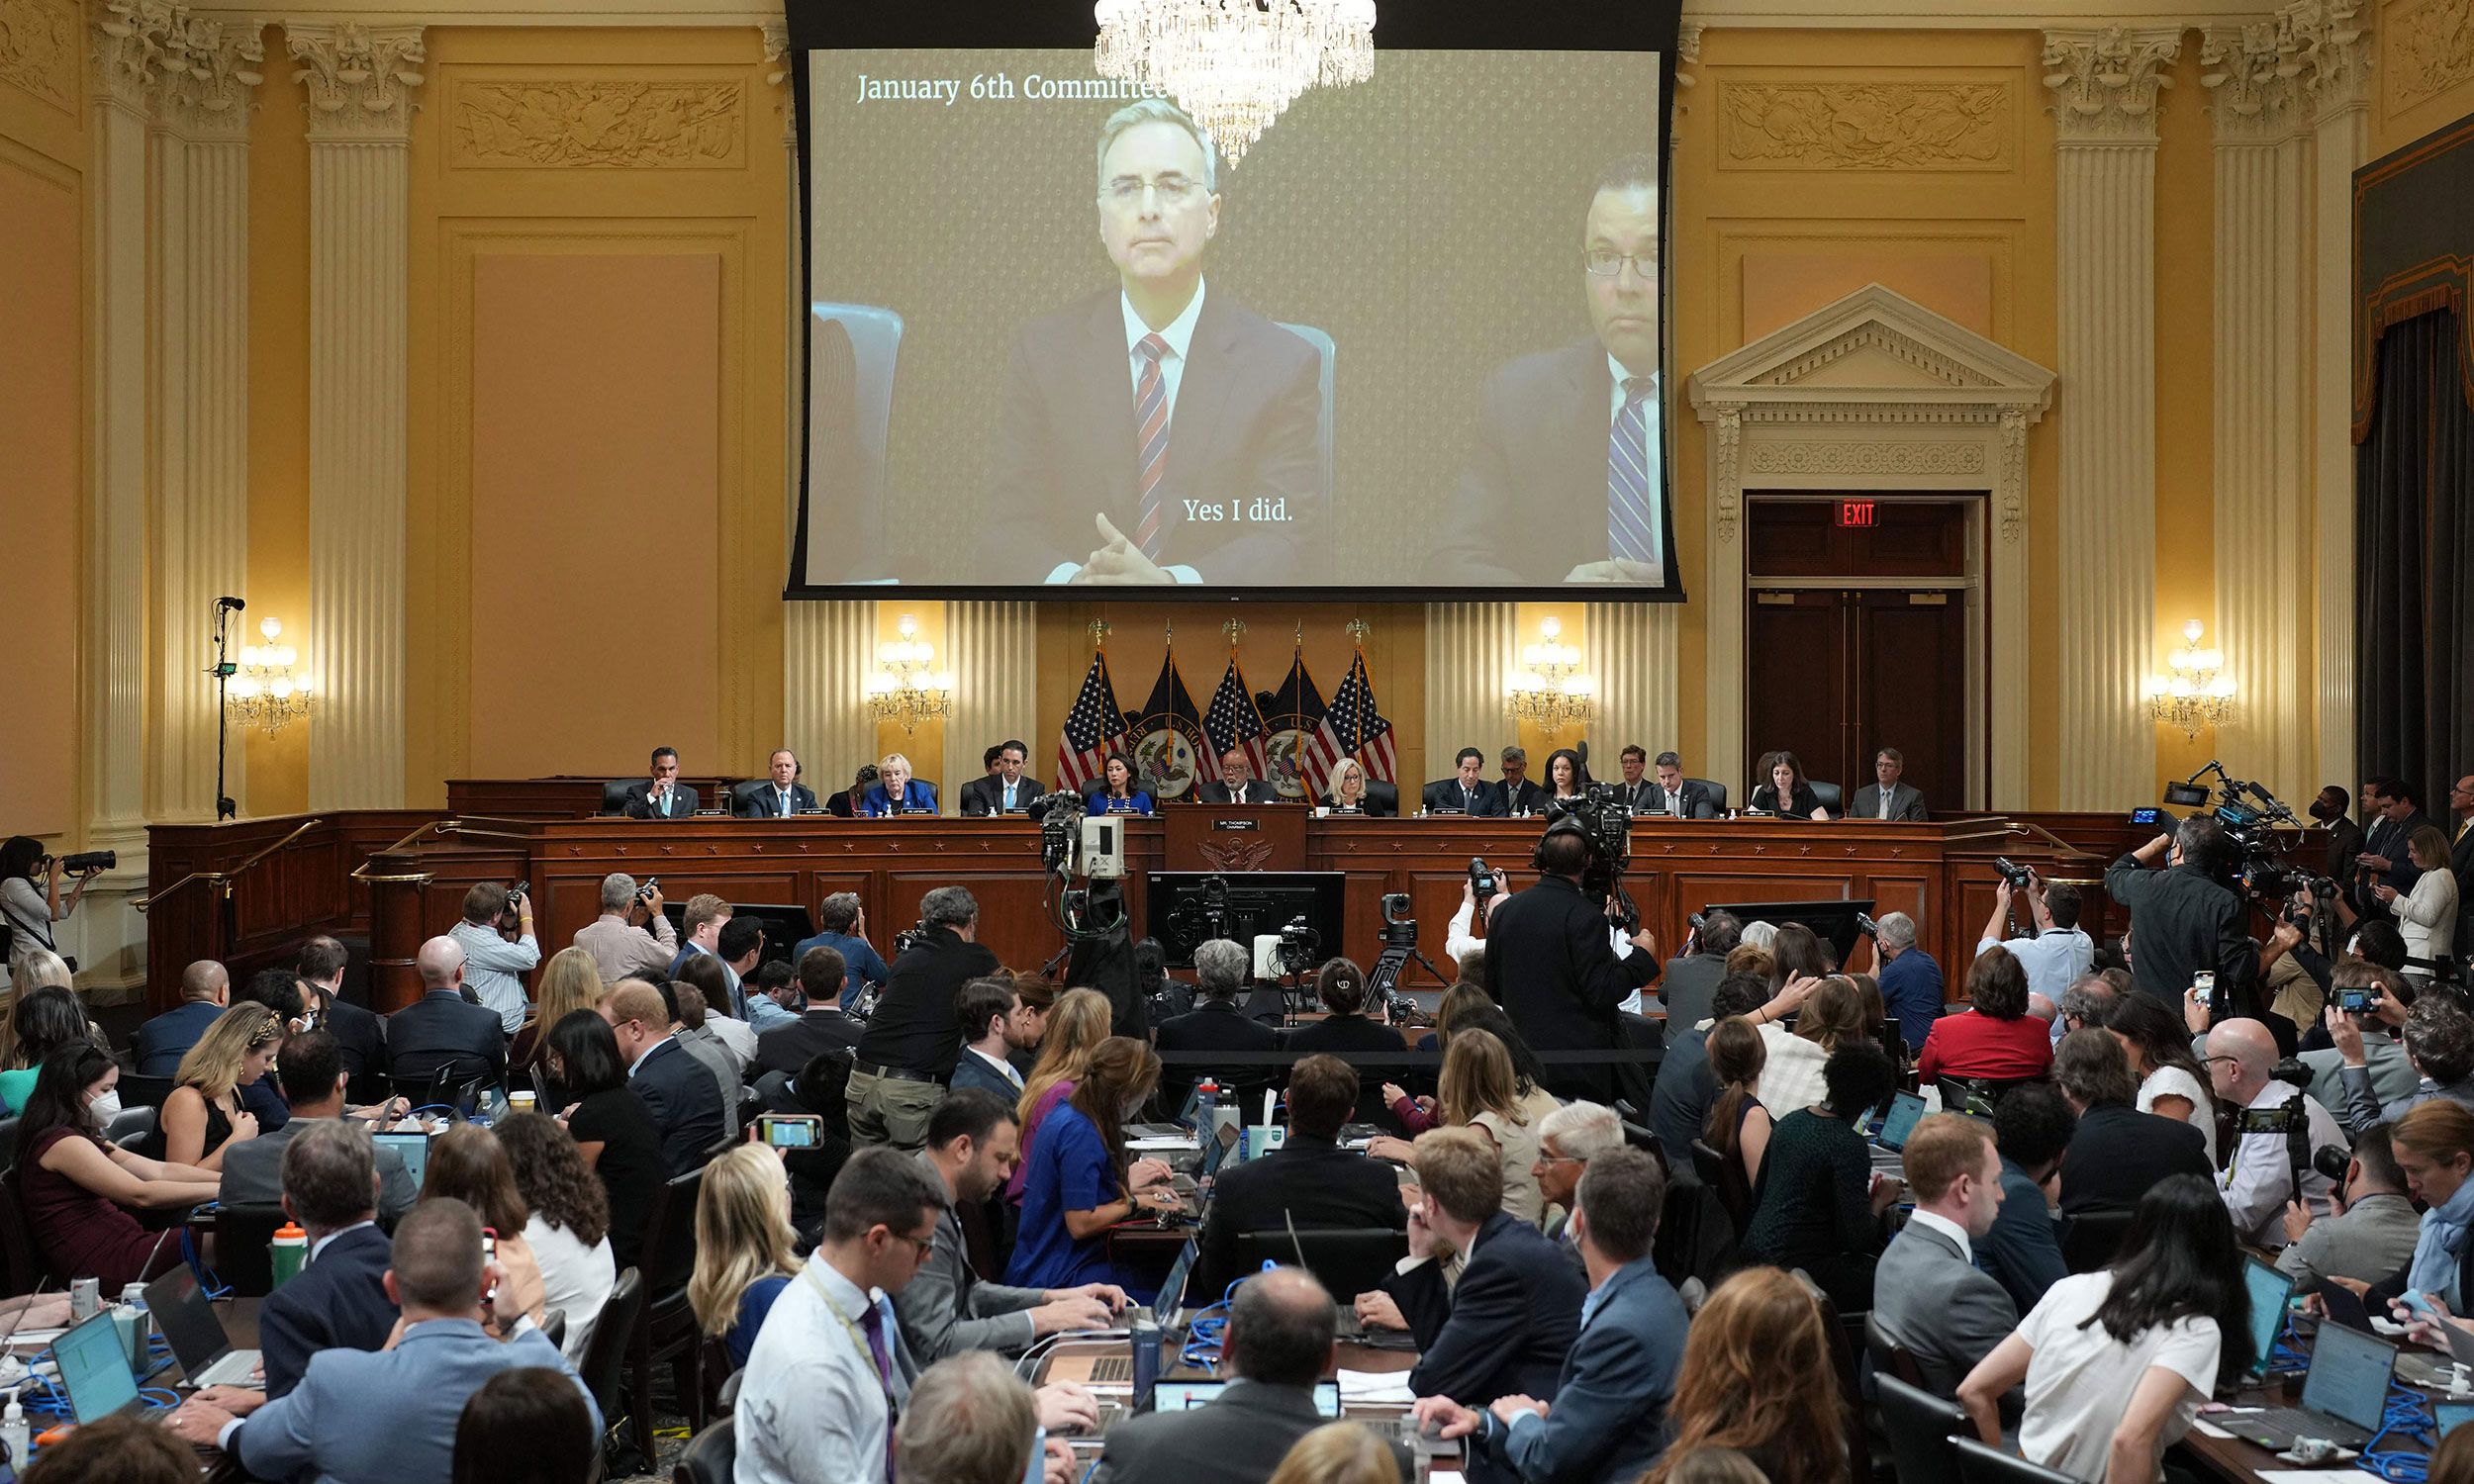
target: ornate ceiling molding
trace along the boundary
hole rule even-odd
[[[2178,57],[2182,33],[2179,27],[2136,31],[2117,26],[2097,31],[2047,31],[2043,57],[2046,85],[2052,90],[2059,144],[2155,143],[2160,90],[2172,84],[2164,69]]]
[[[426,57],[422,27],[414,26],[368,27],[352,21],[338,24],[286,24],[286,51],[299,64],[293,78],[308,85],[309,137],[313,142],[355,141],[409,141],[413,94],[426,79],[420,68]]]

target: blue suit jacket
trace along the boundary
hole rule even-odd
[[[386,1295],[382,1279],[390,1265],[390,1241],[374,1224],[341,1234],[321,1250],[316,1260],[265,1300],[259,1315],[259,1345],[263,1356],[267,1396],[280,1398],[296,1389],[316,1353],[331,1348],[377,1351],[385,1343],[398,1317],[398,1308]]]
[[[143,1023],[135,1039],[136,1071],[143,1076],[173,1076],[181,1060],[223,1012],[223,1007],[208,1001],[191,1000]]]
[[[857,812],[864,817],[880,817],[917,808],[935,812],[938,806],[934,786],[916,779],[907,781],[903,797],[898,806],[888,795],[882,784],[872,785],[860,801]]]
[[[1568,1354],[1547,1418],[1506,1428],[1490,1419],[1473,1479],[1518,1479],[1525,1484],[1607,1484],[1639,1478],[1663,1448],[1666,1410],[1677,1381],[1688,1320],[1681,1299],[1647,1257],[1622,1267],[1608,1277],[1598,1304]]]
[[[1482,1407],[1504,1395],[1550,1396],[1577,1332],[1579,1311],[1586,1294],[1585,1280],[1553,1240],[1515,1217],[1499,1212],[1482,1225],[1459,1283],[1446,1292],[1441,1263],[1429,1260],[1383,1282],[1409,1324],[1422,1354],[1409,1379],[1418,1396],[1445,1394],[1466,1406]]]
[[[393,1351],[329,1350],[315,1357],[297,1388],[251,1414],[233,1436],[233,1447],[251,1477],[266,1479],[314,1478],[338,1484],[449,1484],[457,1424],[466,1403],[492,1375],[517,1367],[544,1367],[562,1372],[584,1393],[597,1437],[603,1423],[597,1407],[558,1348],[536,1330],[502,1345],[471,1320],[433,1320],[415,1326]]]
[[[1144,815],[1156,814],[1156,806],[1152,795],[1145,789],[1134,789],[1130,796],[1130,807],[1127,812]],[[1087,815],[1096,816],[1111,812],[1106,795],[1104,791],[1089,794],[1087,801]]]
[[[647,1106],[662,1137],[662,1149],[669,1175],[675,1177],[705,1163],[706,1153],[723,1140],[727,1131],[719,1087],[709,1067],[673,1039],[656,1046],[633,1069],[628,1085]]]
[[[972,1087],[985,1088],[1010,1103],[1019,1097],[1021,1088],[966,1047],[958,1056],[950,1084],[951,1090],[958,1091]]]

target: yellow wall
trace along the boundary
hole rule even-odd
[[[256,617],[274,615],[295,632],[306,628],[309,589],[309,148],[305,133],[307,94],[290,67],[269,62],[262,70],[249,140],[249,401],[248,611],[238,628],[254,642]],[[309,725],[294,724],[271,736],[252,729],[236,747],[245,758],[245,790],[238,795],[245,814],[267,816],[306,811]],[[283,55],[282,29],[269,26],[261,38],[269,58]]]
[[[2213,438],[2213,121],[2202,105],[2208,94],[2201,84],[2197,38],[2186,38],[2160,121],[2155,185],[2156,372],[2155,593],[2152,670],[2164,674],[2167,654],[2186,643],[2181,630],[2189,617],[2209,623],[2209,644],[2240,642],[2245,637],[2215,634]],[[2190,738],[2173,726],[2157,726],[2157,775],[2186,778],[2215,754],[2213,728]]]

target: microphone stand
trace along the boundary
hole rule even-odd
[[[237,802],[226,792],[226,779],[228,736],[228,682],[238,668],[228,659],[228,622],[232,608],[223,600],[217,600],[213,612],[214,639],[216,659],[209,672],[216,680],[218,698],[218,726],[216,803],[216,821],[237,818]]]

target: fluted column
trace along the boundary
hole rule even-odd
[[[1486,750],[1490,774],[1500,745],[1516,733],[1504,712],[1508,677],[1517,655],[1516,605],[1509,603],[1428,603],[1427,608],[1425,739],[1430,772],[1448,772],[1453,754],[1466,745]]]
[[[2133,31],[2115,28],[2099,32],[2047,32],[2044,60],[2057,120],[2057,289],[2060,406],[2059,605],[2071,628],[2058,656],[2059,807],[2109,810],[2147,800],[2153,792],[2155,733],[2141,706],[2141,688],[2153,648],[2155,422],[2153,232],[2157,95],[2181,43],[2178,30]]]
[[[963,783],[982,777],[984,749],[1009,738],[1031,743],[1037,700],[1035,604],[1027,602],[950,602],[945,604],[945,653],[942,667],[952,671],[955,686],[952,712],[944,728],[944,796],[955,799]],[[1043,772],[1035,747],[1031,754],[1033,775]]]
[[[1671,603],[1610,602],[1584,604],[1583,668],[1597,683],[1597,714],[1587,732],[1600,743],[1592,746],[1592,771],[1600,777],[1614,777],[1618,749],[1636,741],[1653,755],[1677,746],[1676,608]]]
[[[163,655],[152,749],[150,816],[162,820],[212,819],[216,808],[216,690],[209,676],[215,599],[245,594],[247,505],[247,134],[262,46],[255,26],[190,18],[174,24],[166,45],[170,70],[157,90],[160,125],[153,137],[154,340],[152,404],[155,410],[153,571]],[[238,797],[242,749],[233,738],[226,788]]]
[[[872,601],[840,602],[792,602],[785,605],[785,740],[807,764],[808,780],[820,798],[846,785],[859,763],[875,761],[875,726],[861,702],[875,647],[876,605]]]
[[[408,313],[409,134],[424,52],[421,28],[288,24],[285,45],[308,88],[311,170],[310,353],[310,594],[306,653],[321,695],[311,725],[309,802],[312,809],[397,806],[405,795]]]

